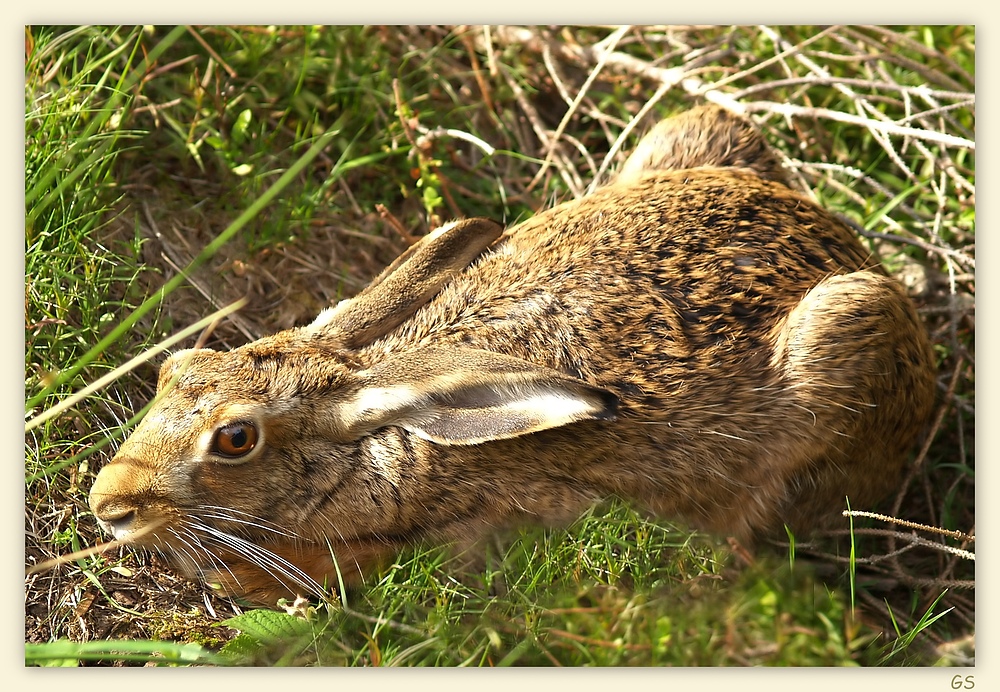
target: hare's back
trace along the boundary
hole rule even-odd
[[[766,181],[752,173],[730,169],[701,168],[648,173],[626,184],[610,185],[582,199],[554,207],[508,230],[496,245],[446,287],[383,345],[392,349],[430,340],[504,352],[622,391],[638,386],[643,373],[692,371],[738,363],[749,379],[765,376],[773,344],[773,328],[813,286],[829,275],[853,271],[865,265],[868,257],[851,231],[820,208],[780,183]]]
[[[434,302],[449,315],[426,315],[465,327],[473,322],[502,323],[507,326],[524,317],[532,327],[543,327],[537,320],[560,314],[579,317],[581,326],[605,314],[626,326],[637,319],[654,332],[673,329],[673,325],[659,325],[649,313],[676,318],[690,338],[723,332],[761,330],[792,308],[822,278],[871,266],[870,258],[850,229],[815,204],[781,184],[764,180],[752,173],[729,169],[704,168],[649,173],[627,184],[608,186],[585,198],[554,207],[506,231],[504,238]]]
[[[871,267],[874,263],[851,230],[824,209],[780,183],[765,180],[752,173],[734,169],[700,168],[648,173],[628,183],[608,186],[585,198],[553,208],[507,231],[504,262],[516,263],[534,276],[606,269],[654,280],[658,285],[695,288],[694,284],[711,285],[718,280],[721,288],[745,286],[747,277],[764,283],[775,296],[790,289],[792,302],[799,300],[801,287],[810,287],[825,276]]]

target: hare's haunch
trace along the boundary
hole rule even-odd
[[[350,584],[413,540],[468,541],[504,525],[568,522],[597,500],[615,493],[664,516],[747,540],[789,527],[804,534],[851,505],[869,507],[892,490],[933,403],[934,373],[928,339],[906,294],[871,258],[847,226],[787,186],[775,158],[751,125],[716,108],[701,108],[660,124],[640,144],[616,181],[580,200],[562,204],[508,230],[481,219],[456,222],[424,238],[356,297],[325,311],[310,326],[284,331],[226,353],[205,349],[177,352],[161,367],[160,400],[100,473],[91,492],[91,507],[106,530],[171,555],[181,568],[260,602],[317,590],[343,576]]]

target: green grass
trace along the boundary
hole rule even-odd
[[[737,575],[718,545],[683,531],[646,523],[619,505],[584,519],[565,532],[528,532],[513,542],[473,580],[463,581],[438,551],[392,566],[381,579],[331,615],[313,614],[310,628],[301,627],[298,650],[289,652],[286,638],[270,642],[245,615],[229,624],[247,631],[232,649],[255,664],[507,666],[592,665],[608,666],[665,665],[680,666],[749,665],[856,665],[858,661],[873,661],[878,649],[870,633],[861,637],[850,623],[844,599],[807,576],[808,569],[792,573],[777,559]],[[281,629],[285,614],[275,614],[271,629]]]
[[[585,189],[616,138],[659,86],[647,73],[607,69],[588,83],[595,63],[564,47],[603,40],[610,30],[579,26],[554,37],[551,71],[537,48],[492,31],[489,52],[480,31],[371,27],[29,28],[26,33],[25,440],[26,553],[29,566],[102,540],[85,500],[94,475],[152,395],[157,358],[46,420],[37,417],[138,354],[248,293],[242,323],[222,322],[209,342],[222,348],[314,316],[325,304],[358,290],[403,247],[386,214],[416,236],[455,216],[487,216],[511,222]],[[870,533],[756,555],[755,565],[745,568],[724,542],[650,521],[611,501],[564,530],[531,529],[499,540],[470,563],[432,546],[416,546],[354,593],[302,617],[248,613],[179,579],[144,552],[88,557],[26,578],[26,661],[40,665],[151,660],[167,665],[265,663],[275,665],[904,665],[936,662],[935,645],[973,632],[974,600],[952,582],[974,581],[974,564],[918,548],[900,562],[868,566],[864,558],[889,552],[885,534]],[[927,291],[917,298],[941,361],[941,402],[948,406],[918,473],[900,495],[903,517],[963,532],[974,526],[974,318],[964,302],[974,297],[974,149],[915,140],[890,147],[868,128],[830,118],[778,115],[778,104],[902,120],[906,88],[930,87],[938,104],[958,104],[910,124],[970,140],[974,131],[974,32],[968,27],[899,27],[888,37],[880,30],[839,27],[816,39],[818,28],[719,27],[688,32],[651,27],[623,33],[615,51],[645,65],[691,65],[697,79],[746,104],[797,179],[818,201],[880,236],[869,240],[890,272],[926,267]],[[695,103],[690,81],[651,106],[652,119]],[[536,127],[565,136],[545,173],[535,179],[548,155]],[[572,100],[587,83],[587,90],[571,115],[559,88]],[[771,60],[786,45],[803,45],[802,51]],[[873,57],[885,40],[894,46],[888,58]],[[130,640],[116,650],[90,641]],[[918,93],[907,91],[908,103],[927,106]],[[821,68],[827,83],[804,83]]]

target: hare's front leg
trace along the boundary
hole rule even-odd
[[[805,530],[814,527],[813,517],[849,503],[859,509],[890,493],[900,477],[909,444],[925,423],[931,410],[934,393],[933,359],[928,340],[912,305],[897,282],[873,271],[859,271],[827,278],[812,289],[774,330],[775,348],[772,364],[781,373],[795,404],[808,412],[802,435],[803,466],[792,489],[787,515],[791,528]]]

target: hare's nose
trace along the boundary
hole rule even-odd
[[[101,469],[90,493],[89,504],[101,527],[117,539],[125,538],[138,529],[141,523],[140,514],[140,506],[135,498],[140,497],[143,489],[136,482],[137,476],[131,463],[116,461]]]
[[[126,536],[133,531],[137,521],[137,512],[133,509],[122,509],[113,511],[106,511],[102,513],[95,512],[100,526],[107,532],[113,535],[116,539],[120,539]]]

